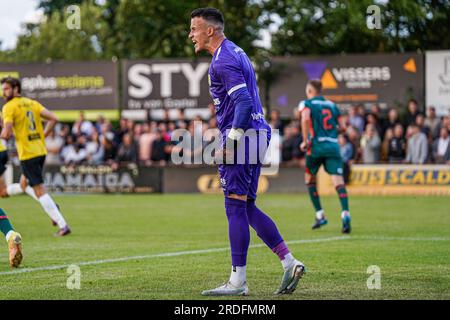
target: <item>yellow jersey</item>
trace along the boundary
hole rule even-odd
[[[44,137],[44,131],[41,118],[41,113],[45,108],[37,101],[23,97],[15,97],[5,104],[2,109],[3,119],[3,124],[9,123],[13,123],[13,130],[16,142],[19,160],[26,160],[37,157],[42,156],[47,154]]]
[[[3,141],[0,141],[0,152],[8,151],[7,150],[7,149],[3,143]],[[0,119],[2,119],[2,115],[0,110]]]

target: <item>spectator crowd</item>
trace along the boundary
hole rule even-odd
[[[341,154],[345,163],[362,163],[366,164],[383,163],[396,164],[400,163],[421,164],[427,163],[450,164],[450,115],[438,117],[433,106],[428,107],[425,113],[420,112],[417,101],[412,99],[408,101],[406,113],[401,116],[396,108],[392,108],[383,114],[378,105],[372,105],[368,111],[363,105],[355,105],[350,107],[347,113],[342,115],[347,125],[346,130],[339,135],[338,139],[341,149]],[[281,146],[282,162],[303,165],[305,156],[298,148],[302,140],[299,118],[300,114],[296,113],[296,118],[284,127],[280,120],[278,111],[271,111],[270,124],[272,128],[279,129],[283,136]]]
[[[48,153],[45,164],[83,164],[94,165],[105,164],[115,166],[121,164],[134,163],[145,166],[170,164],[172,150],[178,142],[171,141],[176,129],[186,129],[193,137],[195,133],[200,133],[204,140],[197,149],[192,150],[190,157],[203,150],[201,148],[211,142],[214,131],[208,129],[218,130],[214,114],[214,107],[209,105],[211,117],[203,120],[199,115],[193,119],[186,119],[182,109],[175,119],[170,119],[167,110],[162,119],[142,122],[121,118],[115,128],[110,121],[101,116],[94,121],[87,120],[82,112],[74,124],[59,123],[55,129],[46,139]],[[362,105],[351,106],[343,116],[347,124],[346,131],[341,133],[338,139],[341,149],[341,154],[346,164],[357,163],[371,164],[376,163],[405,163],[420,164],[427,163],[450,164],[450,116],[438,117],[435,108],[431,106],[426,109],[426,113],[420,112],[416,100],[409,100],[406,112],[401,118],[397,109],[393,108],[384,113],[376,104],[368,110]],[[272,148],[279,151],[280,158],[271,160],[294,166],[304,166],[305,154],[299,149],[302,141],[299,112],[290,122],[282,121],[279,110],[271,110],[268,121],[272,129]]]

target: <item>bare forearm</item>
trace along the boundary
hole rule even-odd
[[[58,121],[53,120],[49,120],[46,125],[44,132],[44,137],[46,137],[51,133],[55,126],[57,122]]]
[[[307,141],[308,139],[309,134],[309,130],[310,120],[308,119],[303,119],[302,122],[302,133],[303,141]]]

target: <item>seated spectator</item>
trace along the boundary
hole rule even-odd
[[[373,124],[367,124],[364,134],[361,139],[362,157],[363,163],[367,164],[370,163],[377,163],[380,159],[380,153],[381,141],[376,129]]]
[[[85,115],[83,111],[81,111],[79,117],[79,118],[74,124],[72,127],[72,133],[73,135],[77,135],[84,134],[88,136],[91,136],[94,128],[94,125],[89,121],[85,119]]]
[[[433,140],[437,139],[440,135],[441,120],[437,117],[435,109],[435,107],[431,106],[429,106],[427,112],[427,116],[424,123],[425,127],[429,128],[432,140]]]
[[[390,163],[400,163],[405,159],[406,155],[406,140],[403,135],[404,132],[403,127],[401,124],[397,124],[394,129],[393,136],[389,141],[388,154],[388,159]]]
[[[439,138],[436,139],[433,144],[433,158],[435,162],[436,163],[445,164],[443,163],[448,163],[450,160],[450,139],[448,130],[443,127],[440,129],[440,133]]]
[[[357,111],[358,106],[351,106],[349,110],[349,125],[352,126],[360,132],[358,133],[362,133],[364,130],[365,122],[365,118],[360,116]]]
[[[121,144],[119,146],[116,157],[116,161],[119,162],[131,162],[135,163],[137,160],[137,148],[134,141],[132,136],[131,133],[128,133],[123,136],[123,140]]]
[[[103,160],[103,151],[101,148],[101,143],[100,136],[97,131],[95,129],[92,135],[89,139],[87,143],[86,142],[87,160],[88,164],[96,165],[101,163]]]
[[[60,155],[63,162],[66,163],[66,156],[74,152],[74,137],[70,134],[66,136],[64,147],[62,149]]]
[[[70,149],[66,154],[64,159],[64,163],[67,164],[80,164],[84,162],[87,158],[87,152],[85,146],[86,142],[86,138],[85,135],[80,135],[77,139],[76,143],[72,144],[73,148]]]
[[[45,164],[54,165],[58,165],[61,163],[60,158],[60,153],[64,145],[64,141],[61,137],[56,135],[54,130],[52,130],[49,135],[45,138],[45,143],[47,150],[47,155],[45,159]]]
[[[415,124],[409,125],[410,136],[407,142],[407,153],[406,157],[405,162],[415,164],[423,164],[427,160],[428,154],[428,143],[426,135],[420,131],[420,128]]]

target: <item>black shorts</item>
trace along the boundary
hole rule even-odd
[[[6,150],[1,152],[0,153],[0,176],[7,170],[6,165],[8,161],[8,154]]]
[[[21,161],[20,164],[21,164],[22,172],[27,179],[28,180],[28,184],[32,187],[44,183],[43,174],[43,168],[46,156],[44,155],[45,156],[40,156],[26,160]]]

